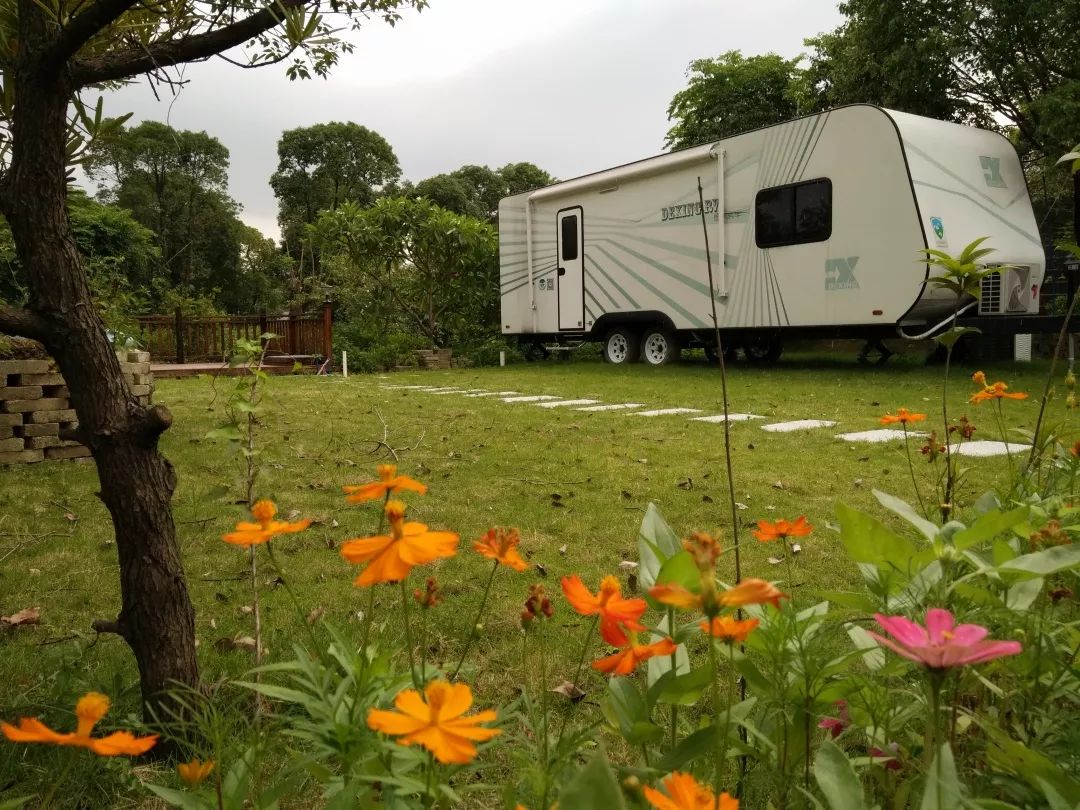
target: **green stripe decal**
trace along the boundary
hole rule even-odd
[[[641,275],[628,267],[604,248],[598,246],[596,250],[601,253],[644,287],[674,310],[678,312],[694,326],[703,327],[707,325],[704,320],[692,314]],[[660,264],[655,266],[662,268]],[[649,259],[647,262],[653,264]]]

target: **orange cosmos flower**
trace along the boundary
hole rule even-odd
[[[643,787],[644,796],[656,810],[738,810],[740,802],[724,791],[717,800],[711,789],[698,783],[691,774],[675,772],[662,781],[662,783],[668,795],[648,786]]]
[[[987,381],[985,375],[983,371],[980,370],[973,373],[971,378],[976,384],[984,387],[987,385]]]
[[[1069,451],[1069,453],[1075,458],[1080,458],[1080,441],[1076,441]]]
[[[198,785],[204,781],[214,769],[215,765],[213,760],[202,761],[198,759],[194,759],[187,763],[181,763],[177,765],[177,771],[181,778],[188,784],[192,786]]]
[[[440,763],[467,764],[477,756],[475,742],[488,740],[502,732],[498,729],[484,728],[478,724],[496,720],[496,711],[488,710],[467,717],[463,716],[473,703],[472,690],[465,684],[451,684],[444,680],[435,680],[425,687],[423,696],[414,689],[405,689],[395,697],[396,711],[369,709],[367,724],[373,730],[400,738],[396,741],[403,745],[419,744],[431,752]]]
[[[696,532],[682,542],[683,548],[691,554],[699,571],[711,573],[721,553],[721,548],[718,541],[709,534],[704,532]]]
[[[77,703],[75,713],[78,719],[77,730],[73,733],[60,733],[52,730],[35,718],[20,718],[18,728],[0,721],[0,729],[7,738],[14,742],[51,744],[86,748],[101,756],[142,755],[156,744],[158,734],[139,738],[126,731],[116,732],[105,737],[95,738],[90,736],[94,727],[108,712],[110,701],[106,695],[91,692],[85,695]]]
[[[898,423],[904,425],[915,422],[925,421],[928,416],[924,413],[914,413],[905,408],[898,408],[896,415],[887,414],[881,417],[880,423],[884,425],[894,424]]]
[[[759,619],[738,620],[729,616],[715,617],[710,621],[704,621],[700,623],[701,629],[713,637],[730,642],[743,643],[749,635],[759,624]]]
[[[762,543],[792,537],[802,537],[808,535],[814,527],[806,521],[805,516],[801,516],[793,522],[782,519],[773,523],[763,520],[758,520],[758,528],[752,532]]]
[[[985,385],[983,389],[970,397],[969,402],[973,404],[978,404],[985,401],[993,399],[999,400],[1004,399],[1023,400],[1028,398],[1028,394],[1023,392],[1009,392],[1007,384],[1001,381],[998,381],[989,385]]]
[[[640,631],[645,629],[638,621],[648,607],[646,601],[640,598],[626,599],[622,597],[620,583],[614,576],[608,575],[601,581],[599,590],[595,596],[588,590],[577,575],[570,577],[563,577],[561,581],[562,589],[569,603],[580,615],[600,615],[600,632],[605,641],[614,646],[625,646],[629,641],[624,629]]]
[[[520,572],[525,571],[529,565],[521,557],[517,549],[520,540],[519,529],[492,528],[487,531],[484,536],[474,542],[473,547],[479,554]]]
[[[278,508],[272,501],[264,499],[256,502],[251,508],[251,512],[258,523],[238,522],[234,532],[223,535],[223,540],[231,544],[248,547],[266,542],[278,535],[302,531],[310,525],[311,521],[306,519],[292,523],[274,520]]]
[[[396,474],[396,466],[391,464],[377,465],[377,470],[380,480],[356,486],[344,486],[343,491],[347,494],[346,501],[352,503],[356,503],[385,497],[390,494],[394,494],[403,490],[413,491],[419,494],[424,494],[427,488],[424,484],[404,475],[400,476]]]
[[[390,524],[390,535],[380,535],[349,540],[341,546],[341,557],[352,563],[370,563],[353,583],[358,586],[366,586],[383,582],[395,582],[405,579],[413,567],[430,562],[436,559],[455,556],[460,536],[451,532],[431,532],[426,525],[418,522],[404,522],[406,504],[392,499],[385,505],[385,513]]]
[[[720,595],[719,600],[722,604],[728,607],[738,607],[750,604],[770,604],[774,607],[778,607],[780,598],[787,598],[788,594],[779,591],[772,583],[756,578],[748,578]]]
[[[617,645],[620,649],[617,653],[597,660],[592,663],[592,667],[598,671],[620,676],[632,673],[639,664],[655,656],[672,655],[678,647],[669,637],[647,645],[638,644],[635,632],[627,640],[625,644]]]

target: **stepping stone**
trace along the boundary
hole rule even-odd
[[[624,403],[620,404],[599,405],[588,407],[577,408],[577,410],[584,412],[601,412],[644,407],[644,404],[638,403]]]
[[[667,415],[673,415],[691,413],[700,413],[701,409],[687,408],[668,408],[646,411],[642,411],[630,414],[631,415],[645,417],[653,417]]]
[[[463,394],[466,392],[460,389],[459,389],[447,389],[443,390],[430,391],[426,393],[432,393],[436,395],[457,394]]]
[[[424,385],[381,385],[380,387],[387,389],[427,389],[431,386]]]
[[[819,420],[808,419],[786,422],[769,424],[760,426],[762,430],[770,432],[789,432],[835,426],[838,422],[829,420]]]
[[[461,390],[454,387],[430,387],[421,390],[422,393],[457,393]]]
[[[503,397],[502,401],[506,403],[521,403],[526,402],[530,403],[548,400],[556,400],[561,398],[551,395],[535,395],[533,396],[523,396]]]
[[[892,429],[879,429],[874,430],[842,434],[837,435],[836,438],[851,442],[862,442],[879,443],[904,438],[904,431]],[[907,436],[910,438],[923,437],[927,434],[913,431],[908,431]]]
[[[982,440],[966,442],[953,450],[958,456],[987,457],[1005,455],[1011,453],[1024,453],[1030,450],[1030,445],[1017,443],[1007,443],[999,441]]]
[[[579,399],[575,400],[565,400],[550,402],[543,402],[537,403],[537,407],[548,408],[552,408],[565,407],[579,405],[591,405],[600,401],[591,399],[590,399]]]
[[[513,396],[518,394],[520,392],[510,391],[500,391],[498,392],[490,392],[466,393],[465,396],[472,398],[478,397],[505,396]]]
[[[757,419],[763,419],[764,417],[752,414],[736,413],[729,413],[726,418],[723,414],[703,417],[692,417],[689,421],[699,421],[711,423],[722,423],[726,421],[736,422],[741,421],[745,421]]]

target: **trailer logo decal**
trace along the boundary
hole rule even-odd
[[[690,203],[666,206],[661,209],[661,221],[665,221],[684,218],[701,216],[702,212],[702,204],[699,202]],[[719,208],[719,202],[718,198],[704,200],[704,213],[708,215],[715,215]]]
[[[988,187],[997,188],[1008,188],[1000,173],[1000,158],[987,156],[980,156],[979,159],[984,175],[985,182]]]
[[[853,257],[828,259],[825,263],[825,290],[859,289],[859,285],[853,273],[860,257]]]

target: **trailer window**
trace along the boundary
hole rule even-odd
[[[578,244],[578,218],[576,214],[562,217],[561,224],[561,238],[562,246],[561,259],[564,261],[573,261],[577,259],[579,251]]]
[[[831,236],[832,185],[829,179],[821,179],[803,183],[772,188],[759,191],[755,201],[756,243],[758,247],[763,248],[823,241]]]

